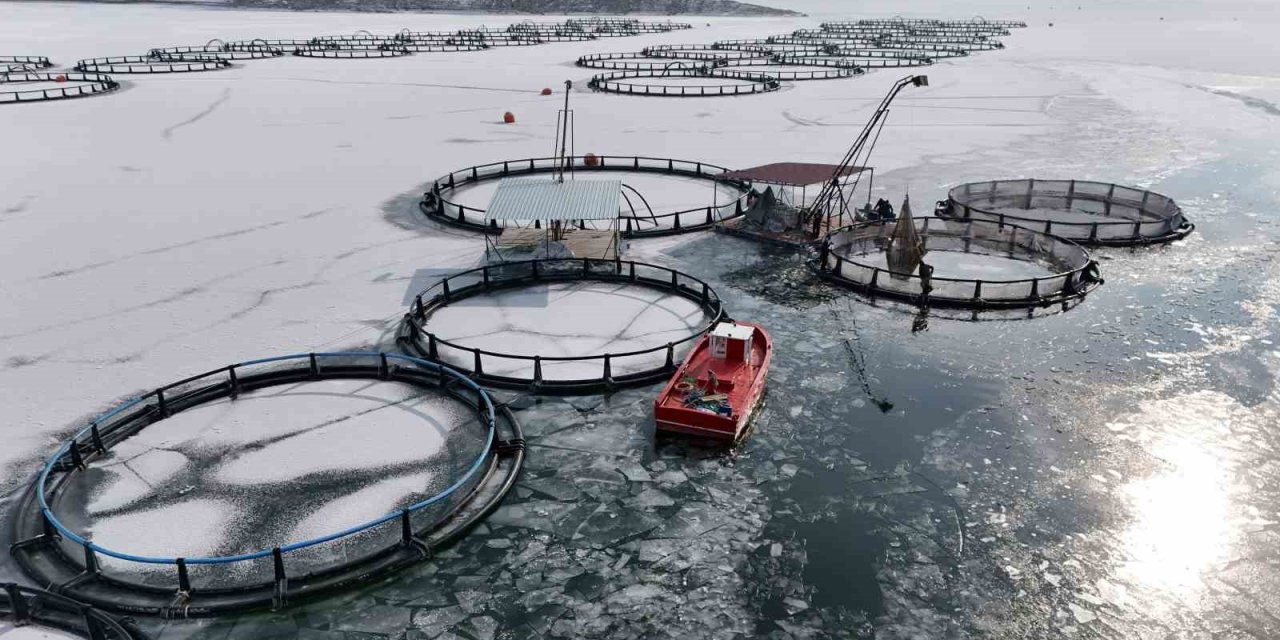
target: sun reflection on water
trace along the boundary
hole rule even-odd
[[[1127,559],[1121,570],[1130,580],[1167,591],[1192,592],[1202,587],[1203,573],[1226,558],[1231,541],[1229,472],[1210,448],[1186,439],[1170,438],[1155,442],[1152,452],[1168,464],[1168,468],[1125,486],[1124,491],[1131,500],[1134,508],[1134,520],[1122,536]]]
[[[1120,535],[1123,558],[1116,575],[1134,586],[1160,591],[1178,598],[1192,598],[1203,590],[1206,574],[1227,561],[1238,532],[1233,516],[1234,470],[1231,439],[1232,423],[1239,405],[1231,397],[1214,393],[1201,392],[1144,407],[1128,437],[1142,443],[1145,450],[1158,461],[1150,475],[1126,484],[1120,489],[1130,502],[1132,519]]]

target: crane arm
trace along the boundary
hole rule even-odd
[[[888,112],[889,105],[902,89],[908,86],[928,86],[928,77],[923,75],[904,77],[897,81],[879,105],[870,119],[859,134],[833,174],[832,178],[823,188],[810,207],[811,213],[816,214],[826,210],[839,192],[841,179],[858,158],[862,156],[863,149],[869,139],[881,124]],[[870,149],[866,151],[869,157]]]

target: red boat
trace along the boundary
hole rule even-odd
[[[701,338],[655,401],[655,418],[659,432],[677,433],[733,442],[738,441],[748,433],[753,415],[763,399],[766,375],[772,354],[772,340],[760,325],[742,322],[722,322]]]

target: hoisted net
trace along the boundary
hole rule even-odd
[[[886,257],[892,279],[906,280],[909,275],[914,273],[921,264],[926,251],[923,243],[916,229],[907,195],[904,200],[900,215],[890,236]]]

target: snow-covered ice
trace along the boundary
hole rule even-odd
[[[666,343],[682,343],[706,326],[710,319],[696,301],[646,286],[588,281],[583,283],[537,285],[473,296],[435,310],[420,326],[441,338],[459,346],[515,356],[580,357],[654,350],[650,353],[613,359],[613,375],[660,367],[666,360]],[[602,376],[602,361],[597,359],[579,362],[549,362],[542,365],[547,379],[593,378]],[[527,360],[504,359],[493,356],[484,359],[485,373],[533,378],[533,363]],[[472,366],[472,353],[444,347],[440,351],[441,358],[468,368]]]
[[[1188,240],[1155,251],[1099,251],[1107,284],[1068,313],[1018,322],[961,322],[911,315],[828,295],[780,301],[725,274],[777,265],[768,251],[712,235],[633,242],[630,255],[708,278],[736,317],[766,320],[779,347],[768,401],[754,437],[733,458],[651,441],[650,391],[535,403],[520,411],[530,445],[529,465],[508,502],[460,545],[384,584],[299,608],[214,623],[148,622],[161,637],[266,637],[264,632],[445,637],[688,635],[975,637],[1014,627],[1036,637],[1189,637],[1202,629],[1265,637],[1279,608],[1271,534],[1276,515],[1274,357],[1277,195],[1279,21],[1270,2],[1125,2],[1047,7],[1000,1],[859,4],[795,0],[808,19],[696,19],[693,31],[600,41],[350,62],[283,57],[195,75],[127,77],[116,95],[2,108],[0,191],[0,403],[7,411],[0,456],[5,489],[19,488],[64,435],[121,399],[203,367],[285,352],[388,346],[414,272],[475,266],[484,249],[481,237],[423,221],[414,204],[430,180],[464,166],[549,153],[561,99],[537,94],[570,78],[580,90],[594,71],[571,66],[580,54],[764,36],[863,14],[1022,17],[1032,26],[1003,39],[1009,48],[929,66],[930,85],[900,95],[874,155],[877,196],[941,198],[952,184],[1003,177],[1089,178],[1147,186],[1176,198],[1199,228]],[[834,161],[900,73],[876,72],[854,79],[788,84],[776,93],[720,100],[647,99],[574,91],[578,152],[675,157],[737,168],[778,161]],[[492,16],[212,11],[180,6],[0,3],[0,44],[61,62],[223,39],[450,28],[509,22]],[[353,518],[411,488],[424,469],[400,452],[344,441],[350,457],[323,450],[310,469],[359,473],[263,528],[281,539],[328,505]],[[163,422],[131,444],[136,469],[104,468],[96,536],[127,538],[154,509],[129,510],[144,481],[186,489],[178,457],[159,454]],[[193,490],[161,509],[196,523],[250,508]],[[216,547],[240,530],[219,520],[210,535],[160,536],[143,551]],[[287,437],[251,455],[302,462],[287,451]],[[235,478],[277,482],[270,462]],[[391,477],[371,465],[386,455],[407,467]],[[1192,511],[1174,539],[1153,534],[1174,527],[1182,504]],[[173,445],[209,423],[174,424]],[[296,437],[309,450],[329,443]]]

